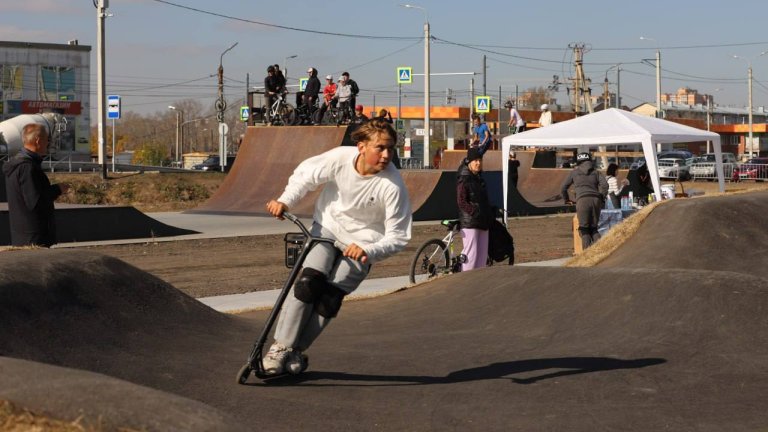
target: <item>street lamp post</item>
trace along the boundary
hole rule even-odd
[[[656,103],[657,107],[656,118],[662,118],[661,99],[661,69],[660,65],[661,59],[660,50],[657,44],[655,61],[656,65],[656,85],[657,89],[656,96]],[[643,40],[647,40],[656,42],[656,39],[641,36],[640,39]]]
[[[287,81],[288,75],[288,60],[291,59],[298,57],[298,55],[290,55],[292,56],[285,57],[284,66],[284,74]]]
[[[429,166],[430,160],[430,73],[430,25],[428,19],[426,8],[420,6],[409,4],[401,4],[402,7],[422,10],[424,13],[424,38],[425,42],[424,53],[424,74],[425,78],[424,83],[424,142],[423,167]]]
[[[749,125],[748,134],[749,158],[753,158],[753,106],[752,85],[753,79],[752,64],[752,60],[768,53],[768,51],[763,51],[763,52],[755,56],[749,58],[745,58],[737,55],[733,55],[732,58],[745,60],[748,64],[748,121]]]
[[[180,139],[183,139],[183,136],[181,136],[181,127],[182,123],[181,122],[183,118],[183,111],[175,106],[168,106],[169,109],[176,111],[176,132],[175,155],[175,161],[178,163],[180,160]]]
[[[621,63],[609,67],[606,71],[605,78],[605,83],[609,82],[607,76],[611,69],[616,68],[617,72],[617,83],[616,90],[615,107],[620,109],[620,74],[621,68],[620,70]],[[608,100],[604,101],[608,106],[610,105],[609,101],[610,97],[608,94]]]

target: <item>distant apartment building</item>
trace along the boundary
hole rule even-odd
[[[53,112],[61,114],[67,118],[67,130],[61,135],[60,150],[64,152],[90,154],[90,46],[80,45],[75,41],[63,44],[0,41],[0,121],[22,114],[34,114],[46,112]]]
[[[674,94],[670,93],[661,93],[661,100],[662,104],[666,104],[687,105],[691,106],[696,105],[707,105],[707,98],[711,98],[711,95],[699,94],[697,90],[686,87],[680,87]]]

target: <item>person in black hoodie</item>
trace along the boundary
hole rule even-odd
[[[316,105],[321,88],[321,84],[317,76],[318,70],[312,67],[307,70],[309,77],[304,91],[303,102],[307,107],[309,112],[311,112],[312,108]]]
[[[462,266],[462,271],[470,270],[487,266],[489,234],[490,221],[493,217],[485,183],[481,175],[482,169],[482,153],[477,147],[468,149],[467,156],[458,169],[457,186],[457,202],[459,210],[460,225],[463,238],[463,247],[462,254],[466,256],[466,260]]]
[[[566,205],[571,204],[568,192],[568,188],[573,185],[576,198],[576,211],[579,224],[579,231],[582,242],[582,248],[585,250],[600,238],[598,231],[598,222],[605,198],[608,192],[608,184],[606,178],[594,168],[590,154],[585,152],[577,155],[576,161],[577,165],[561,185],[561,192]]]
[[[56,243],[56,233],[54,215],[54,200],[70,189],[68,184],[51,185],[42,168],[42,157],[46,154],[49,140],[46,128],[40,124],[33,123],[25,125],[22,132],[23,147],[18,154],[9,160],[3,167],[3,172],[6,178],[6,187],[9,215],[11,242],[13,246],[24,246],[33,245],[49,247]]]

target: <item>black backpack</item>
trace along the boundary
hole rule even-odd
[[[499,262],[507,260],[509,265],[514,265],[514,239],[504,225],[496,219],[493,219],[489,229],[488,256],[495,262]]]

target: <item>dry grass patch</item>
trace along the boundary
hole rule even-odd
[[[121,432],[141,432],[137,430],[128,428],[121,428],[113,429],[100,426],[86,425],[83,424],[83,419],[79,418],[73,421],[65,421],[56,419],[27,410],[16,406],[8,401],[0,401],[0,430],[8,432],[28,432],[32,431],[61,432],[101,432],[109,430],[115,430]]]

